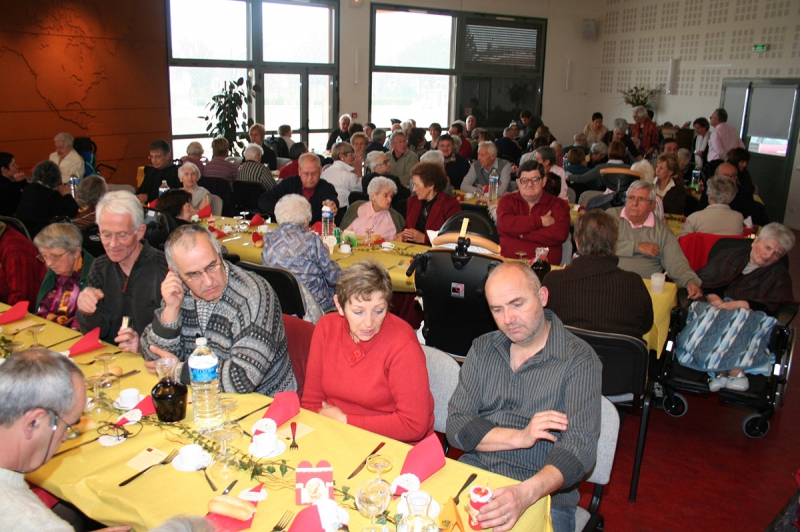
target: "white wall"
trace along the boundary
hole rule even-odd
[[[379,3],[415,7],[486,13],[489,5],[493,14],[544,18],[548,20],[547,33],[542,117],[557,138],[571,137],[575,124],[588,123],[591,112],[585,98],[590,82],[593,46],[581,39],[581,23],[584,18],[596,18],[602,3],[592,0],[571,0],[551,1],[529,0],[496,0],[490,3],[482,0],[439,0],[433,7],[429,1],[409,0],[386,0]],[[370,16],[371,8],[368,0],[359,7],[351,7],[349,0],[342,0],[340,4],[341,13],[340,26],[340,112],[358,112],[358,122],[368,122],[369,80]],[[566,60],[571,60],[571,89],[565,92],[564,79]],[[358,54],[358,83],[355,83],[356,67],[356,54]]]

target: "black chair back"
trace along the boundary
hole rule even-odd
[[[144,223],[146,227],[144,238],[148,241],[151,246],[160,250],[164,250],[164,245],[171,232],[175,230],[178,226],[176,221],[172,215],[158,209],[146,207],[144,210]]]
[[[232,264],[238,264],[240,261],[240,257],[238,254],[226,253],[222,253],[222,258]]]
[[[454,215],[446,221],[439,230],[439,234],[452,233],[452,232],[459,233],[462,225],[462,220],[467,217],[470,220],[468,228],[468,232],[485,237],[495,243],[499,244],[499,235],[495,224],[486,213],[477,211],[463,211]]]
[[[236,205],[233,199],[233,194],[230,183],[226,179],[214,177],[203,177],[198,181],[198,185],[207,189],[210,193],[219,197],[223,202],[222,215],[231,217],[239,214],[236,209]]]
[[[368,194],[364,192],[353,191],[349,194],[348,199],[348,205],[351,205],[358,201],[367,201],[370,199]]]
[[[236,180],[233,185],[233,198],[237,206],[235,211],[245,211],[258,212],[258,201],[261,196],[267,190],[260,183],[240,181]]]
[[[266,280],[274,290],[279,300],[282,313],[296,316],[302,319],[305,315],[305,308],[298,280],[291,272],[285,269],[265,266],[245,261],[238,262],[239,267],[257,274]]]
[[[484,288],[490,269],[502,262],[486,256],[468,253],[460,258],[455,251],[447,249],[433,249],[417,257],[414,264],[416,293],[423,298],[424,317],[425,323],[422,331],[428,345],[460,357],[466,356],[474,339],[483,334],[497,329],[485,298]]]
[[[7,225],[12,227],[25,236],[30,240],[32,240],[30,234],[25,226],[22,221],[14,217],[6,216],[0,216],[0,221],[4,222]]]

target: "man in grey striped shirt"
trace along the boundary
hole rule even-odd
[[[589,346],[566,330],[558,317],[542,307],[547,304],[548,293],[530,268],[520,262],[509,262],[496,267],[486,281],[486,296],[499,330],[482,336],[475,340],[460,373],[459,383],[449,403],[447,434],[449,441],[465,452],[460,461],[519,480],[520,484],[494,489],[492,501],[481,508],[478,518],[482,526],[500,532],[511,529],[525,510],[545,495],[552,495],[551,515],[555,532],[575,530],[575,506],[579,499],[578,484],[594,466],[600,429],[601,407],[601,362]]]

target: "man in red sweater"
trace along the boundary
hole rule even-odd
[[[37,298],[46,270],[45,265],[37,259],[38,251],[26,236],[0,221],[0,301],[13,305],[20,301],[29,301],[29,311],[33,312]]]
[[[451,126],[449,131],[451,136],[460,138],[462,142],[461,146],[459,149],[458,154],[470,161],[472,154],[472,147],[468,139],[465,135],[464,125],[460,122],[456,120]]]
[[[520,165],[518,183],[519,191],[504,195],[499,201],[497,211],[497,224],[503,256],[514,258],[518,251],[526,252],[528,260],[535,258],[536,247],[549,247],[548,261],[552,264],[560,265],[562,257],[562,244],[569,238],[570,218],[568,203],[544,191],[546,176],[543,164],[530,160]]]

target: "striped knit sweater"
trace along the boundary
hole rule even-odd
[[[525,362],[514,372],[510,365],[510,341],[500,330],[486,334],[474,341],[460,372],[459,383],[449,403],[447,426],[447,435],[450,442],[467,453],[459,460],[523,482],[547,465],[555,466],[565,478],[562,489],[552,494],[553,507],[576,506],[579,500],[578,484],[595,464],[601,417],[601,362],[589,346],[566,330],[560,320],[550,310],[544,310],[545,317],[552,324],[545,348]],[[523,430],[536,412],[555,410],[567,414],[569,426],[565,432],[557,434],[557,443],[540,440],[532,448],[493,452],[478,452],[474,450],[487,433],[496,427]]]
[[[208,345],[220,359],[220,383],[222,392],[248,393],[255,392],[272,396],[279,391],[296,390],[297,386],[289,358],[279,302],[274,292],[267,282],[257,275],[227,263],[228,284],[207,322],[205,330],[201,328],[195,299],[187,288],[184,297],[179,318],[175,323],[164,324],[161,320],[164,304],[156,311],[152,324],[147,326],[141,338],[141,350],[146,361],[160,358],[149,349],[154,345],[174,354],[185,363],[194,350],[196,337],[203,336],[208,339]],[[188,364],[183,364],[182,380],[188,383]]]

